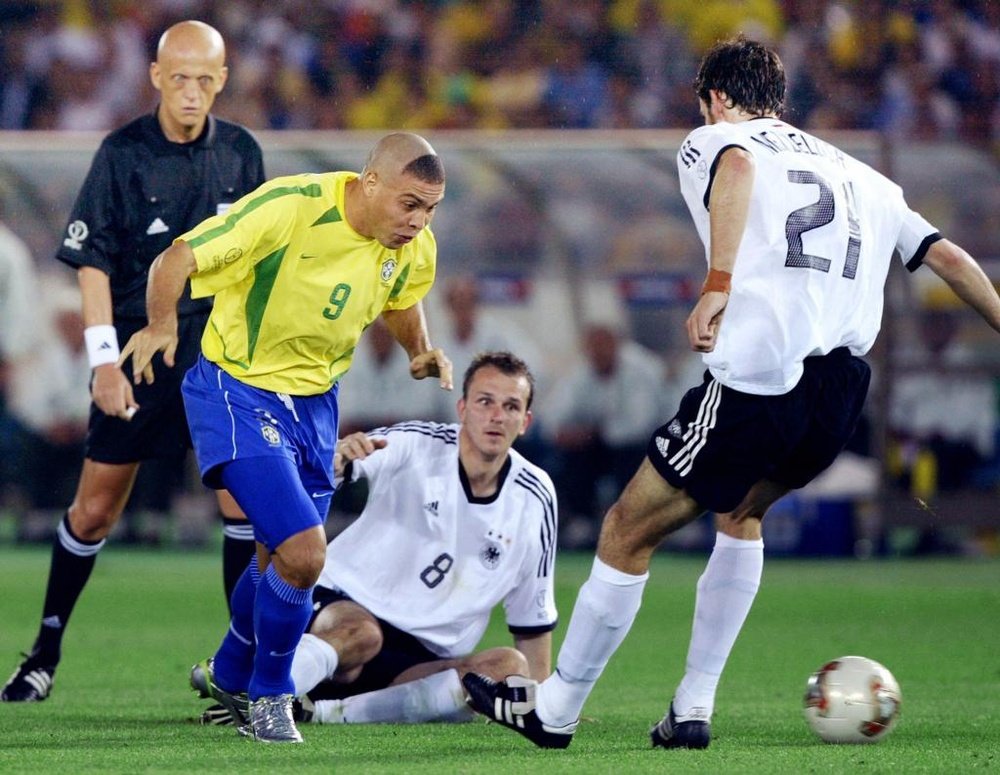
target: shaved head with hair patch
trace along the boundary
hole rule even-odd
[[[371,150],[366,161],[364,172],[373,171],[379,174],[409,174],[426,183],[444,183],[444,169],[435,151],[428,141],[419,135],[412,133],[399,132],[386,135]]]
[[[405,132],[395,132],[382,137],[370,151],[363,169],[358,178],[347,182],[345,190],[346,219],[360,235],[378,240],[385,247],[397,249],[412,241],[418,233],[430,224],[437,206],[443,197],[445,186],[445,172],[442,162],[429,142],[418,134]]]

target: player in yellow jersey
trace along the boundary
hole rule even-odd
[[[360,175],[347,171],[273,179],[236,202],[225,215],[214,216],[180,237],[151,266],[147,299],[149,324],[126,343],[121,359],[132,357],[136,382],[154,380],[150,358],[159,351],[171,367],[177,342],[176,303],[189,276],[193,297],[214,296],[214,306],[202,339],[202,358],[188,371],[181,389],[203,480],[209,487],[227,487],[250,518],[258,543],[258,554],[233,591],[231,625],[215,656],[192,669],[192,685],[215,696],[254,739],[269,742],[302,742],[291,715],[293,685],[290,675],[292,656],[311,614],[311,591],[323,567],[326,545],[323,523],[334,487],[333,459],[338,426],[337,381],[349,368],[354,349],[363,329],[380,315],[408,354],[413,378],[438,377],[443,388],[452,388],[452,365],[442,351],[431,347],[421,303],[435,278],[436,244],[428,226],[445,191],[444,165],[426,140],[414,134],[394,133],[382,138],[372,150]]]

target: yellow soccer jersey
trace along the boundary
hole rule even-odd
[[[233,377],[252,386],[291,395],[315,395],[327,391],[349,369],[359,335],[385,309],[405,309],[417,303],[430,289],[435,275],[436,241],[427,227],[411,242],[394,251],[354,231],[343,217],[345,184],[358,174],[346,172],[320,174],[304,174],[273,179],[234,203],[226,214],[212,217],[180,237],[194,250],[198,270],[191,276],[192,297],[215,296],[213,309],[201,341],[203,354]]]

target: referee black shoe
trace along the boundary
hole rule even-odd
[[[53,684],[56,665],[48,664],[41,659],[37,651],[32,651],[31,655],[22,653],[23,660],[0,691],[0,702],[39,702],[45,700],[50,694]]]
[[[523,676],[513,675],[499,683],[485,676],[469,672],[461,680],[469,696],[469,702],[474,709],[488,718],[521,734],[539,747],[564,749],[569,746],[578,725],[575,721],[563,727],[554,727],[546,724],[539,719],[535,710],[537,682]]]
[[[672,748],[703,749],[708,748],[711,738],[711,731],[709,722],[704,720],[692,720],[677,722],[672,703],[670,709],[664,718],[651,729],[650,734],[653,747]]]

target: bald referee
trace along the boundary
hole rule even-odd
[[[152,366],[152,356],[162,351],[165,366],[174,366],[178,339],[177,306],[189,277],[194,298],[214,296],[214,305],[202,341],[202,355],[185,376],[182,392],[203,480],[209,487],[229,489],[253,525],[259,551],[233,592],[231,625],[213,660],[206,665],[203,686],[234,715],[248,722],[243,731],[264,742],[302,742],[292,717],[291,658],[311,615],[311,592],[324,564],[326,541],[323,525],[334,488],[333,465],[338,423],[338,380],[348,371],[360,335],[380,314],[409,357],[413,378],[438,377],[443,388],[451,389],[451,362],[430,343],[421,302],[435,280],[436,242],[428,227],[446,190],[443,164],[428,142],[415,134],[395,133],[379,140],[361,172],[307,174],[273,179],[235,203],[227,214],[214,216],[181,237],[152,264],[148,297],[149,325],[136,333],[123,349],[122,358],[131,357],[136,381],[152,382],[167,369]]]
[[[161,99],[155,112],[135,120],[107,136],[97,152],[71,214],[57,258],[77,269],[90,362],[92,403],[84,460],[76,495],[57,531],[40,628],[33,648],[0,693],[3,702],[42,701],[51,691],[66,625],[108,535],[121,516],[142,461],[161,458],[179,462],[191,445],[179,389],[183,371],[195,361],[211,302],[184,294],[178,306],[177,370],[163,370],[157,383],[132,386],[129,372],[118,367],[119,345],[145,325],[146,276],[152,260],[178,236],[210,216],[225,211],[231,203],[264,182],[262,154],[254,138],[242,127],[215,118],[208,113],[227,79],[224,40],[214,28],[197,21],[184,21],[169,28],[161,37],[149,76]],[[223,565],[227,599],[255,548],[249,526],[231,498],[220,496],[220,509],[227,521]]]

